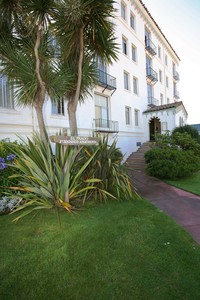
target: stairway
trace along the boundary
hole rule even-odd
[[[151,149],[152,142],[144,142],[141,147],[136,151],[138,152],[133,152],[127,159],[126,161],[127,169],[136,170],[138,170],[145,171],[146,165],[144,156],[145,152]]]

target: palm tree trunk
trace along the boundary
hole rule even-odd
[[[41,63],[41,61],[39,55],[39,49],[41,41],[42,30],[42,26],[40,22],[36,27],[36,40],[34,48],[34,51],[36,63],[36,67],[35,69],[36,75],[39,85],[35,99],[34,104],[34,106],[36,111],[39,127],[40,135],[42,140],[46,142],[48,138],[46,132],[45,124],[44,122],[43,111],[42,111],[45,98],[46,88],[45,83],[42,79],[40,71]]]
[[[71,98],[68,104],[68,106],[69,122],[71,135],[74,136],[78,135],[77,125],[76,116],[77,105],[80,97],[81,84],[82,80],[82,67],[83,63],[84,47],[83,32],[84,34],[84,27],[83,25],[80,29],[79,36],[79,41],[80,45],[79,52],[79,59],[78,66],[77,81],[76,90],[74,94]]]
[[[43,111],[43,105],[44,101],[36,101],[38,102],[34,102],[34,109],[35,107],[38,122],[39,130],[41,139],[45,142],[47,142],[48,137],[47,135],[46,128],[44,120]]]
[[[68,102],[68,110],[69,120],[69,124],[70,128],[71,136],[77,136],[78,134],[77,124],[76,115],[76,107],[74,107],[74,99]]]

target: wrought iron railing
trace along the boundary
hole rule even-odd
[[[153,82],[157,82],[158,80],[158,76],[157,72],[152,69],[151,67],[147,67],[146,70],[146,74],[147,78],[148,78]]]
[[[173,74],[173,78],[177,81],[181,80],[180,79],[180,76],[178,72],[176,71],[174,71]]]
[[[119,130],[119,125],[118,121],[114,121],[106,119],[94,119],[94,130],[100,132],[118,132]]]
[[[148,105],[159,106],[159,100],[151,96],[149,97],[148,98]]]
[[[98,70],[98,83],[99,85],[109,89],[112,90],[116,89],[116,78],[103,71],[99,69]]]
[[[157,54],[157,49],[155,45],[149,38],[145,38],[145,49],[153,56]]]
[[[176,89],[174,92],[174,98],[176,99],[180,99],[180,95],[178,91]]]

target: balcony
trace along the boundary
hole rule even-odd
[[[174,98],[176,99],[180,99],[180,96],[178,91],[176,89],[174,92]]]
[[[115,133],[119,132],[119,126],[118,121],[113,121],[105,119],[96,119],[92,120],[94,121],[94,131],[99,132]]]
[[[155,56],[157,54],[157,50],[155,45],[154,44],[149,38],[145,38],[145,49],[153,56]]]
[[[150,83],[154,83],[155,84],[158,80],[158,76],[157,72],[152,69],[151,67],[147,67],[146,70],[146,76],[148,80],[149,78],[150,82]]]
[[[102,86],[102,88],[103,86],[105,90],[106,88],[110,90],[116,90],[116,78],[103,71],[99,69],[98,70],[98,85]]]
[[[178,72],[176,70],[175,72],[174,70],[173,75],[174,80],[179,81],[180,80],[180,76]]]
[[[159,100],[151,96],[152,97],[148,97],[148,105],[151,106],[159,106]]]

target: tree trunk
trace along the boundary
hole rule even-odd
[[[68,109],[69,121],[71,136],[77,136],[78,134],[77,124],[76,115],[76,107],[74,107],[74,100],[69,99],[71,100],[68,103]]]
[[[42,25],[40,22],[36,27],[36,40],[35,44],[34,49],[36,64],[35,71],[39,86],[35,97],[34,106],[36,111],[39,127],[40,134],[41,138],[44,142],[47,142],[48,138],[46,131],[43,114],[43,106],[45,99],[46,88],[45,83],[42,79],[40,71],[41,65],[41,61],[39,55],[39,48],[41,43],[42,33]]]
[[[84,27],[83,25],[80,29],[79,36],[79,43],[80,47],[79,52],[79,57],[77,75],[77,81],[76,90],[74,94],[71,98],[68,104],[68,111],[69,117],[70,131],[72,136],[74,136],[78,135],[77,125],[76,116],[77,105],[80,97],[81,84],[82,80],[82,67],[83,63],[84,47],[84,42],[83,37]]]
[[[34,102],[34,107],[36,111],[37,117],[39,128],[40,135],[41,139],[45,142],[47,142],[48,138],[45,125],[43,114],[43,105],[44,101],[41,100],[41,101]]]

